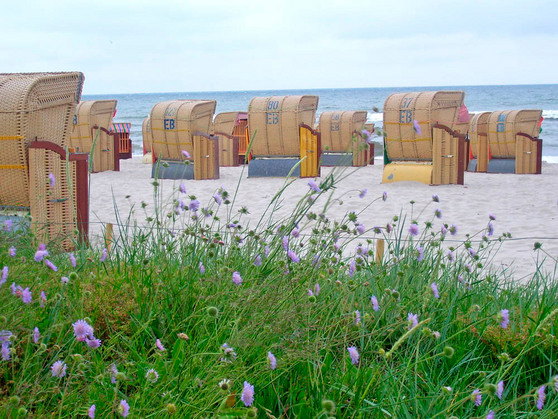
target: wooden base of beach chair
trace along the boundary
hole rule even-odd
[[[382,183],[390,183],[404,181],[415,181],[429,185],[432,184],[432,177],[433,167],[431,162],[422,163],[418,162],[415,163],[411,162],[405,162],[401,163],[397,162],[393,162],[384,166]]]

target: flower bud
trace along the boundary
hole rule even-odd
[[[326,412],[331,414],[332,413],[335,411],[336,407],[335,403],[331,400],[324,399],[326,400],[322,400],[322,407]]]
[[[207,314],[212,317],[216,317],[218,313],[218,308],[213,306],[209,306],[211,307],[207,307],[206,310]]]
[[[450,347],[451,346],[447,346],[445,347],[444,348],[443,353],[446,358],[451,359],[455,353],[454,348]]]
[[[176,413],[177,412],[177,408],[175,404],[173,403],[169,403],[168,405],[167,403],[166,409],[169,415],[172,415]]]
[[[9,399],[9,403],[12,404],[16,405],[20,403],[20,398],[17,396],[11,396]]]

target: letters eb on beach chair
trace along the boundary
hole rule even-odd
[[[81,95],[84,77],[81,72],[65,73],[42,73],[0,74],[0,207],[17,208],[31,213],[31,227],[39,241],[46,243],[53,240],[66,249],[70,249],[76,239],[87,240],[88,224],[88,203],[87,154],[67,154],[75,109]]]
[[[294,96],[255,97],[250,102],[248,110],[248,128],[250,135],[250,149],[252,157],[249,162],[248,171],[248,177],[278,176],[311,177],[319,176],[319,164],[321,149],[319,132],[313,130],[319,97],[310,95]]]
[[[432,92],[394,93],[385,100],[383,115],[385,136],[384,141],[384,165],[383,183],[402,181],[418,181],[430,185],[449,184],[463,184],[466,161],[468,157],[465,136],[455,130],[459,123],[466,123],[459,120],[459,112],[463,105],[465,93],[458,91],[440,91]]]
[[[373,144],[369,144],[362,133],[367,119],[367,111],[328,111],[321,114],[319,120],[319,131],[321,135],[322,153],[321,162],[322,166],[352,166],[357,167],[369,164],[373,164],[374,151]],[[373,127],[371,131],[367,130],[371,135],[373,131]]]
[[[152,108],[149,118],[150,134],[144,134],[144,143],[147,137],[150,138],[154,161],[153,165],[152,176],[167,179],[193,179],[198,180],[219,178],[219,144],[218,137],[209,134],[216,106],[216,100],[173,100],[158,103]]]
[[[221,166],[237,166],[244,163],[247,149],[249,142],[247,112],[225,112],[216,115],[213,124],[213,134],[219,137],[219,161]]]
[[[112,119],[116,111],[117,100],[97,100],[93,101],[83,101],[78,104],[74,118],[74,124],[70,144],[77,152],[91,153],[91,168],[93,173],[112,170],[119,171],[119,142],[114,132],[110,130],[112,126]]]
[[[509,110],[505,111],[496,111],[489,114],[488,118],[487,143],[489,158],[486,171],[490,173],[540,174],[542,166],[542,140],[538,138],[542,122],[542,110]]]

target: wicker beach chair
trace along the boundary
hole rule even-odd
[[[162,178],[192,178],[198,180],[219,178],[219,153],[217,137],[209,135],[211,123],[215,112],[216,100],[172,100],[158,103],[152,108],[149,118],[149,125],[151,144],[154,162],[152,175]],[[183,164],[187,161],[193,163],[192,165]],[[144,134],[144,144],[146,139],[146,134]]]
[[[74,124],[70,142],[72,147],[79,152],[91,153],[91,167],[93,173],[111,170],[119,170],[119,143],[115,139],[115,135],[110,129],[112,126],[112,119],[116,109],[117,100],[95,100],[93,101],[83,101],[78,104],[74,118]]]
[[[306,95],[304,96],[289,96],[255,97],[250,102],[248,112],[248,125],[251,138],[250,149],[253,158],[249,161],[249,176],[283,176],[289,173],[294,176],[307,177],[314,177],[319,176],[319,163],[321,151],[320,134],[313,129],[319,97]],[[303,160],[296,172],[290,171],[301,159]]]
[[[88,206],[87,189],[79,189],[80,182],[88,184],[82,175],[78,175],[78,165],[83,170],[83,163],[77,164],[86,157],[75,156],[71,157],[66,151],[68,147],[75,107],[81,96],[84,78],[83,73],[42,73],[0,74],[0,206],[29,208],[32,218],[32,228],[41,242],[60,237],[65,248],[76,238],[74,231],[79,227],[82,239],[86,239]],[[64,225],[64,234],[56,234],[62,231],[56,229]],[[79,221],[77,213],[81,213]],[[85,160],[85,174],[87,168]]]
[[[319,120],[319,130],[321,135],[322,155],[322,166],[330,166],[345,165],[358,167],[367,165],[370,161],[370,155],[373,163],[373,145],[369,145],[361,132],[364,128],[367,118],[367,111],[328,111],[321,114]]]
[[[459,112],[463,104],[465,93],[457,91],[397,93],[387,97],[384,106],[384,131],[386,135],[384,139],[384,170],[383,183],[407,180],[412,180],[430,184],[463,184],[464,174],[468,156],[466,149],[465,136],[454,129],[460,125]]]

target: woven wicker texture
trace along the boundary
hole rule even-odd
[[[212,100],[176,100],[170,101],[160,102],[153,107],[150,114],[152,141],[152,146],[154,154],[157,158],[170,159],[185,159],[181,151],[187,151],[192,157],[194,153],[193,142],[193,133],[198,132],[205,133],[209,133],[210,127],[215,111],[216,105],[216,101]]]
[[[536,138],[538,138],[539,130],[539,122],[542,115],[542,110],[508,110],[506,111],[495,111],[490,114],[488,120],[488,142],[492,157],[497,158],[515,158],[516,154],[516,133],[524,133]]]
[[[352,147],[353,136],[354,131],[362,131],[367,118],[367,111],[328,111],[322,113],[319,118],[319,130],[321,134],[322,151],[341,152],[348,152]]]
[[[0,205],[29,206],[28,159],[28,146],[30,141],[37,138],[63,146],[68,146],[75,107],[81,96],[84,78],[82,73],[74,72],[72,73],[36,73],[0,74]]]
[[[71,146],[79,152],[85,152],[90,153],[93,145],[94,137],[92,134],[92,128],[96,125],[106,129],[110,129],[112,124],[112,120],[117,104],[117,100],[97,100],[95,101],[83,101],[78,104],[74,119],[74,124],[70,142]],[[99,153],[95,153],[94,158]]]
[[[144,154],[152,151],[152,141],[153,143],[151,132],[151,127],[150,118],[148,117],[143,120],[142,127],[142,134],[143,144]]]
[[[432,127],[436,122],[447,126],[453,130],[457,122],[459,111],[464,100],[465,93],[458,91],[439,91],[437,92],[426,92],[396,93],[389,96],[385,101],[383,114],[384,128],[387,135],[385,140],[387,155],[390,160],[399,160],[432,161]],[[420,128],[420,135],[415,128],[415,120]]]
[[[253,156],[300,156],[299,126],[304,123],[310,127],[314,126],[319,96],[274,96],[272,97],[255,97],[250,102],[248,110],[248,122],[250,137],[254,139],[250,150]]]
[[[240,112],[226,112],[224,113],[220,113],[215,116],[213,123],[213,132],[220,132],[225,133],[229,135],[233,135],[234,129],[237,123]]]
[[[45,243],[56,240],[67,250],[72,248],[76,238],[76,189],[72,186],[76,184],[75,163],[62,160],[60,155],[54,151],[43,149],[29,149],[30,169],[29,173],[30,195],[30,205],[32,221],[32,228],[39,241]],[[49,175],[54,175],[55,184],[51,187]]]

